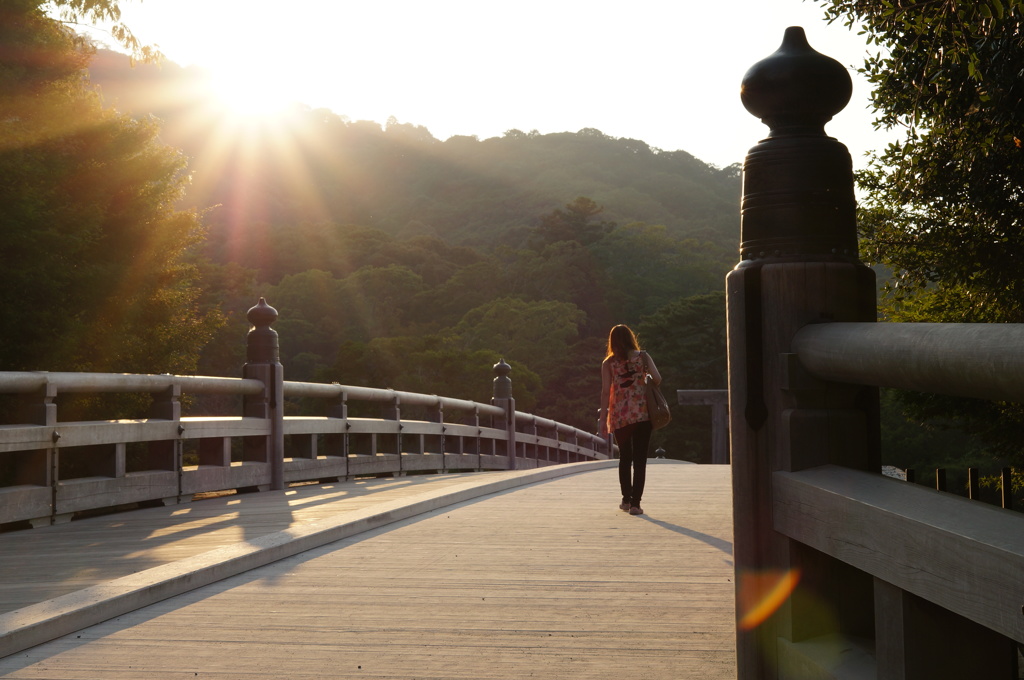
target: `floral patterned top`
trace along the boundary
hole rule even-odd
[[[644,381],[644,365],[643,352],[624,361],[613,358],[609,359],[612,376],[608,413],[608,431],[612,432],[629,424],[649,420],[646,402],[646,391]]]

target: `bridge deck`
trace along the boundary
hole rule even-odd
[[[618,510],[616,472],[606,463],[571,465],[580,473],[555,477],[551,470],[366,480],[201,501],[189,505],[150,509],[1,536],[0,634],[45,624],[31,619],[82,607],[81,599],[116,599],[127,590],[109,584],[148,579],[151,604],[0,659],[0,676],[7,678],[78,678],[83,677],[354,678],[731,678],[735,676],[729,467],[661,463],[650,468],[644,516],[634,518]],[[271,552],[267,565],[224,578],[223,568],[239,553]],[[288,556],[272,552],[287,543],[311,549]],[[166,583],[194,581],[166,600]],[[524,486],[539,475],[552,478]],[[38,605],[25,601],[56,597]],[[210,584],[189,591],[205,578]]]

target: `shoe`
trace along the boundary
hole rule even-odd
[[[629,515],[643,515],[644,511],[638,506],[633,506],[629,508]]]
[[[627,501],[622,501],[624,502],[620,503],[619,507],[622,511],[629,512],[630,510],[630,503]]]

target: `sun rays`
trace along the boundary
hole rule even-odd
[[[173,127],[165,128],[167,138],[182,144],[188,154],[192,184],[189,193],[191,203],[203,209],[215,205],[210,216],[230,230],[233,238],[245,238],[247,225],[275,220],[286,201],[292,213],[297,205],[305,220],[328,220],[330,213],[315,179],[312,166],[326,161],[320,157],[330,152],[311,140],[315,118],[307,108],[288,100],[277,90],[268,90],[242,78],[207,75],[185,115],[174,117]]]

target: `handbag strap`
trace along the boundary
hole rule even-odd
[[[642,380],[645,385],[649,384],[651,382],[650,378],[650,374],[648,362],[648,353],[644,350],[639,350],[642,361],[643,367],[643,373]]]

